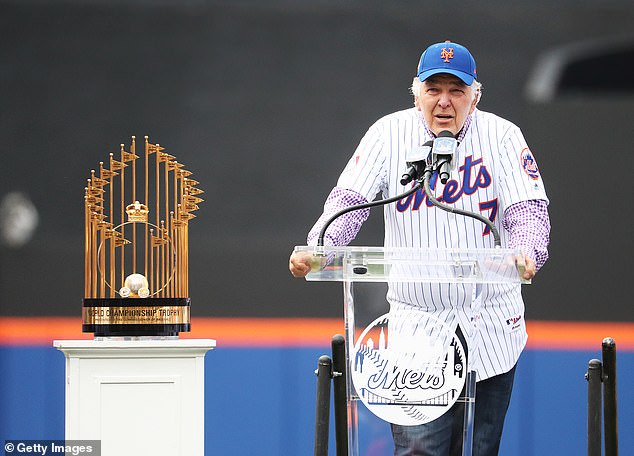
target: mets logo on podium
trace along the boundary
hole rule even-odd
[[[435,420],[451,408],[461,394],[466,378],[466,359],[461,342],[450,328],[444,323],[427,313],[415,310],[399,312],[391,312],[376,319],[366,328],[358,339],[350,356],[350,368],[353,384],[359,398],[369,410],[384,421],[400,425],[413,425],[422,424]]]

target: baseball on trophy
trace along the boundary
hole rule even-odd
[[[143,298],[149,296],[149,288],[148,281],[144,275],[138,273],[134,273],[127,276],[124,283],[124,287],[120,290],[120,294],[122,297],[126,297],[130,296],[135,297],[141,297]]]

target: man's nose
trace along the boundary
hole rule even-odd
[[[447,94],[444,93],[440,95],[438,101],[438,105],[443,108],[446,108],[450,106],[451,104],[449,94]]]

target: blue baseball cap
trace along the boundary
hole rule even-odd
[[[467,85],[471,85],[476,77],[476,61],[466,47],[450,41],[445,42],[433,44],[426,49],[421,56],[418,66],[418,76],[421,81],[424,81],[433,75],[441,73],[451,74],[458,77]]]

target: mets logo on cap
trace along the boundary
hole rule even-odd
[[[536,160],[533,156],[529,148],[524,148],[521,152],[520,157],[520,161],[522,168],[531,179],[536,180],[540,179],[540,175]]]
[[[440,57],[444,62],[449,63],[452,58],[454,57],[454,52],[453,48],[448,48],[448,49],[443,47],[441,50]]]

